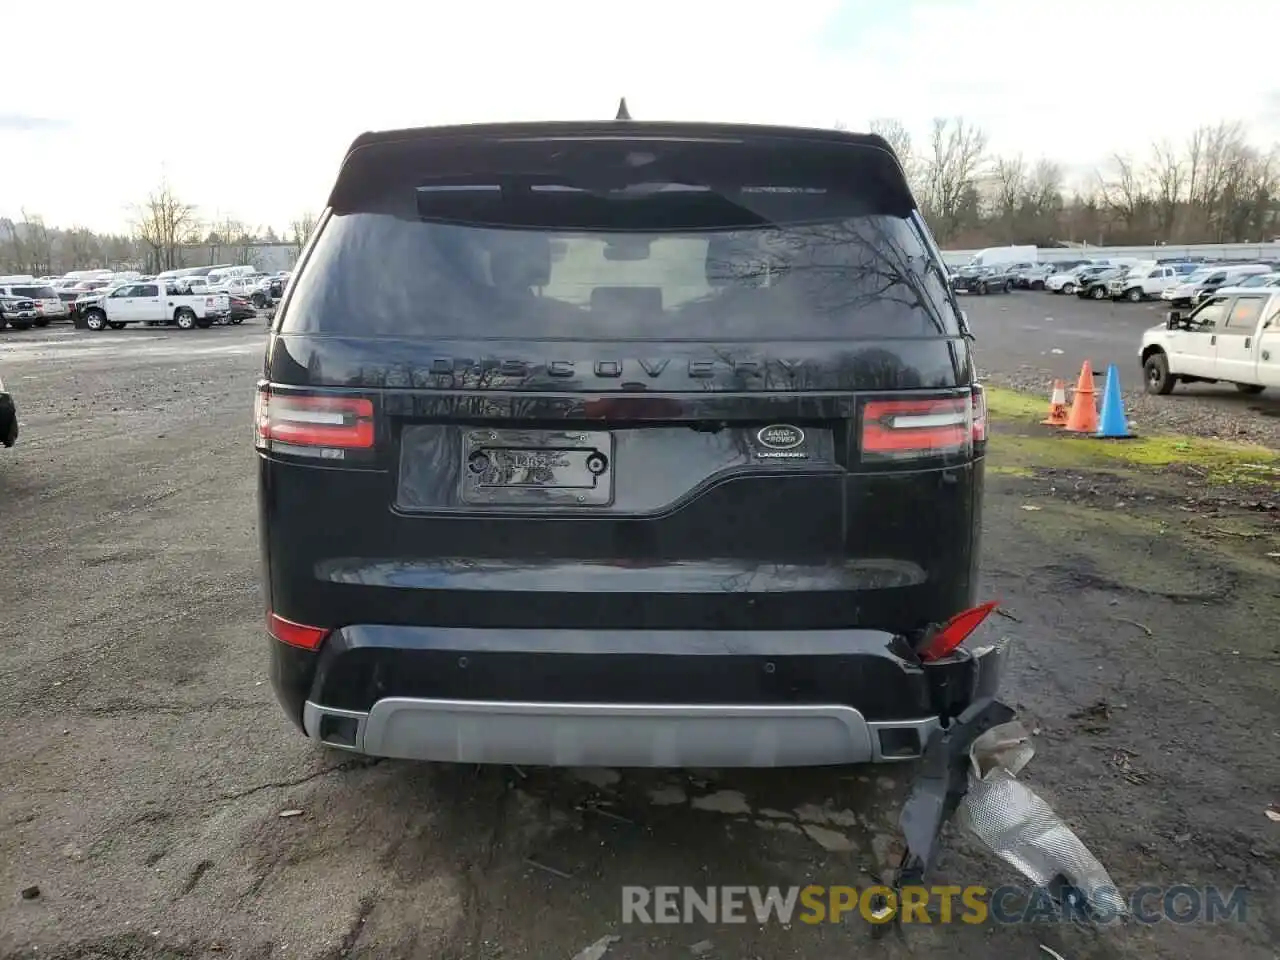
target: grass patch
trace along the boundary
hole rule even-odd
[[[1035,471],[1031,466],[993,462],[988,456],[988,463],[985,473],[990,474],[1015,477],[1030,478],[1035,477]]]
[[[1174,434],[1151,434],[1124,440],[1106,440],[1070,434],[1038,424],[1047,412],[1047,401],[1020,392],[998,388],[987,388],[988,413],[994,423],[1002,427],[990,445],[990,460],[997,471],[1044,467],[1076,467],[1121,470],[1128,468],[1156,469],[1173,466],[1188,466],[1214,484],[1280,484],[1280,454],[1264,446]]]
[[[987,386],[985,391],[988,413],[992,418],[999,420],[1022,420],[1033,419],[1038,422],[1049,414],[1049,397],[1038,398],[1030,394],[1003,388]]]

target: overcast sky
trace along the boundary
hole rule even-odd
[[[703,119],[864,128],[875,117],[897,117],[922,138],[933,116],[963,115],[986,128],[994,150],[1055,158],[1074,170],[1221,119],[1246,119],[1262,143],[1280,139],[1280,75],[1274,54],[1280,33],[1280,0],[1068,0],[1048,5],[1015,0],[583,0],[474,0],[322,2],[220,0],[216,3],[135,1],[115,9],[96,0],[46,0],[27,9],[0,57],[0,216],[37,211],[52,225],[125,229],[130,207],[164,178],[205,217],[229,216],[282,230],[300,211],[321,208],[346,145],[362,130],[483,120],[610,118],[624,93],[636,119]]]

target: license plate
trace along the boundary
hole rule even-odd
[[[613,437],[606,431],[470,430],[464,436],[461,470],[462,500],[469,504],[536,506],[608,506],[613,500]]]

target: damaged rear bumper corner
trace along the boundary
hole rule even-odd
[[[1015,777],[1035,753],[1027,732],[1017,720],[1015,710],[995,698],[1007,654],[1007,639],[944,663],[930,664],[928,669],[938,671],[934,685],[945,721],[930,736],[899,821],[906,847],[893,884],[898,889],[925,884],[933,869],[943,827],[953,818],[997,855],[1056,898],[1064,891],[1076,891],[1098,915],[1125,916],[1126,905],[1103,866],[1043,800]]]

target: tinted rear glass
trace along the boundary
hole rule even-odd
[[[341,196],[297,279],[280,329],[334,335],[376,336],[736,340],[740,339],[923,337],[958,333],[944,284],[901,196],[883,184],[847,148],[839,164],[824,154],[820,163],[800,153],[760,161],[743,145],[719,147],[722,163],[685,152],[675,160],[647,150],[632,151],[632,168],[520,154],[521,167],[492,147],[469,164],[450,156],[446,173],[429,164],[430,175],[400,168]]]
[[[18,296],[36,299],[58,299],[58,295],[52,286],[23,286],[23,287],[13,287],[13,293]]]

